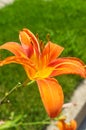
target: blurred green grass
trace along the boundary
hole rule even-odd
[[[39,34],[39,38],[43,40],[46,44],[46,36],[49,32],[51,41],[56,43],[64,47],[64,51],[61,56],[72,56],[80,58],[86,63],[86,1],[84,0],[71,0],[73,1],[65,0],[32,0],[34,1],[28,0],[15,0],[15,2],[11,5],[9,5],[4,8],[0,9],[0,44],[2,44],[9,41],[14,41],[19,42],[19,37],[18,39],[19,31],[25,27],[30,29],[34,34],[38,33]],[[0,106],[0,119],[8,119],[10,115],[14,111],[15,115],[22,114],[20,115],[25,115],[25,122],[32,121],[39,121],[44,119],[47,118],[47,115],[42,104],[38,90],[37,85],[35,84],[29,87],[21,88],[13,93],[13,94],[9,96],[10,103],[9,104],[5,104]],[[0,68],[0,98],[2,98],[7,91],[8,91],[19,82],[23,82],[27,77],[23,69],[20,65],[11,64],[1,67]],[[65,96],[65,102],[69,101],[70,98],[77,85],[79,84],[82,79],[81,77],[73,75],[62,75],[64,76],[55,77],[60,81],[58,82],[62,85]],[[34,130],[42,128],[42,126],[36,126],[26,127],[23,126],[18,128],[18,130],[23,130],[30,129]],[[6,51],[0,51],[0,57],[5,57],[10,54]]]

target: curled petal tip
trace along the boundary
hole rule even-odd
[[[58,58],[56,61],[52,62],[50,66],[54,67],[53,66],[55,67],[55,69],[51,75],[53,76],[57,76],[63,74],[75,74],[79,75],[84,78],[86,78],[86,68],[84,67],[86,67],[82,61],[80,59],[71,57],[66,57],[68,58],[62,57],[64,58]]]

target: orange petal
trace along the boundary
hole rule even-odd
[[[31,69],[35,70],[35,66],[33,64],[30,60],[22,57],[11,56],[1,61],[0,62],[0,66],[2,66],[6,64],[15,63],[21,64],[22,65],[28,69],[28,68]]]
[[[77,128],[77,124],[75,120],[71,120],[71,121],[67,123],[65,120],[60,120],[56,123],[58,124],[56,124],[59,129],[60,130],[76,130]]]
[[[33,52],[33,47],[31,43],[31,39],[27,34],[26,32],[22,31],[20,31],[19,38],[21,42],[22,46],[24,49],[28,57],[32,57],[31,56]]]
[[[60,112],[61,111],[64,99],[63,92],[61,87],[57,81],[58,80],[56,80],[53,78],[46,78],[48,79],[37,80],[37,82],[39,89],[42,100],[46,110],[49,116],[52,118],[56,117]]]
[[[37,39],[33,33],[29,30],[25,28],[23,30],[31,39],[31,41],[35,49],[36,53],[39,53],[40,51],[40,47]]]
[[[43,51],[43,56],[47,58],[46,60],[48,60],[50,62],[57,58],[62,52],[64,48],[60,46],[49,41],[46,45]]]
[[[64,122],[62,121],[58,121],[56,125],[59,129],[60,130],[66,130],[65,127]]]
[[[85,78],[86,78],[86,71],[84,63],[79,59],[78,58],[74,58],[70,57],[71,58],[59,58],[55,61],[49,64],[50,67],[55,67],[55,69],[51,75],[51,76],[55,76],[63,74],[77,74]]]
[[[71,130],[76,130],[77,128],[77,124],[75,120],[71,120],[70,122],[70,126]]]
[[[20,47],[22,46],[15,42],[8,42],[0,46],[0,49],[5,49],[9,51],[18,56],[20,56],[23,55],[21,56],[25,55],[25,53],[22,47]]]
[[[27,74],[28,78],[32,80],[36,71],[35,67],[32,62],[28,59],[26,59],[22,57],[11,56],[9,57],[4,60],[0,61],[0,66],[2,66],[6,64],[15,63],[23,65],[24,68]]]

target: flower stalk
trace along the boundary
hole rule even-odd
[[[4,97],[0,100],[0,105],[6,102],[4,101],[15,91],[23,86],[23,84],[19,82],[20,83],[16,83],[18,84],[14,86],[10,91],[5,93]],[[34,81],[29,81],[31,82],[28,82],[26,86],[30,86]]]

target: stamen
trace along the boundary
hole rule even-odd
[[[47,41],[50,41],[50,35],[49,32],[46,36]]]
[[[39,36],[37,32],[36,36],[37,40],[39,40]]]
[[[40,43],[39,41],[41,52],[42,52],[44,48],[44,44],[42,40],[40,40]]]

